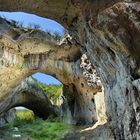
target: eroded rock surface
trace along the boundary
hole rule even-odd
[[[0,3],[0,9],[8,11],[12,10],[13,11],[19,10],[32,13],[33,12],[37,14],[45,17],[49,17],[59,22],[65,26],[76,43],[74,46],[79,46],[82,54],[86,53],[87,56],[92,64],[94,65],[103,85],[105,94],[105,106],[108,119],[108,123],[110,124],[110,128],[115,140],[139,140],[140,138],[140,93],[139,89],[140,67],[140,53],[139,55],[140,48],[139,46],[140,42],[140,4],[139,0],[101,0],[97,1],[85,0],[72,0],[64,1],[66,0],[57,1],[55,0],[34,2],[33,0],[23,1],[22,2],[17,0],[12,1],[8,0],[5,1],[1,0]],[[78,84],[80,80],[78,79],[78,75],[75,82],[64,83],[68,92],[71,91],[77,96],[71,96],[72,100],[69,99],[67,100],[75,103],[75,99],[78,107],[77,116],[85,113],[88,109],[86,108],[89,101],[87,97],[91,95],[89,91],[85,92],[86,88],[82,89]],[[74,77],[72,75],[77,75],[80,70],[78,67],[78,73],[75,67],[75,63],[73,63],[72,67],[74,67],[76,74],[73,74],[73,70],[69,68],[71,75],[70,77]],[[4,93],[8,92],[9,89],[3,88]],[[25,78],[27,73],[22,68],[22,72],[25,73]],[[100,138],[104,137],[104,133],[101,133]],[[81,92],[83,96],[78,96],[81,94],[75,94]],[[67,78],[67,81],[71,81],[71,78]],[[44,9],[47,9],[47,12],[44,12]],[[73,110],[75,110],[75,106],[73,105]],[[20,76],[22,80],[24,78]],[[87,95],[82,93],[88,93]],[[1,25],[2,29],[4,27]],[[101,128],[104,130],[104,127]]]
[[[16,110],[14,109],[12,109],[8,111],[3,113],[3,114],[0,115],[0,127],[2,127],[6,125],[6,123],[8,123],[14,120],[16,116],[15,113],[16,115]]]
[[[97,116],[95,104],[93,101],[94,99],[94,94],[101,90],[101,85],[94,84],[94,86],[90,86],[87,84],[87,80],[83,74],[83,70],[80,68],[81,58],[80,46],[74,41],[72,45],[67,42],[59,44],[56,39],[51,36],[47,33],[37,30],[21,28],[21,29],[15,26],[3,19],[1,19],[1,29],[2,27],[1,34],[1,66],[0,75],[1,79],[0,81],[1,85],[0,98],[2,101],[3,99],[16,91],[16,87],[22,80],[31,75],[37,72],[42,72],[53,76],[59,80],[64,84],[64,94],[67,98],[73,117],[77,122],[79,124],[88,124],[97,121]]]

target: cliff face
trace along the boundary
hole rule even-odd
[[[62,0],[58,2],[59,1],[54,0],[45,2],[44,1],[36,2],[30,9],[25,0],[25,4],[16,0],[14,0],[11,5],[10,0],[5,1],[1,0],[0,3],[1,6],[0,9],[5,10],[19,10],[29,12],[33,12],[39,15],[52,18],[56,20],[66,27],[69,31],[74,41],[73,45],[80,50],[80,54],[86,54],[99,76],[101,81],[104,88],[105,102],[105,106],[108,119],[108,123],[110,127],[113,134],[114,139],[121,140],[129,140],[140,139],[140,92],[139,84],[140,72],[140,56],[139,52],[140,50],[139,46],[140,42],[140,2],[137,0],[115,0],[113,1],[109,0],[105,1],[101,0],[100,1],[82,0],[68,0],[67,3]],[[53,73],[59,73],[59,79],[64,83],[67,95],[71,95],[67,98],[72,97],[69,99],[72,108],[71,111],[75,110],[76,107],[78,108],[76,112],[77,116],[82,115],[85,120],[91,120],[91,117],[90,118],[83,114],[89,110],[88,107],[92,104],[89,102],[93,97],[91,94],[99,92],[94,86],[91,88],[84,82],[84,89],[80,82],[86,80],[81,71],[79,62],[80,58],[77,59],[77,61],[65,62],[63,58],[63,66],[65,65],[70,74],[68,78],[60,77],[62,71],[56,71]],[[22,76],[26,77],[27,73],[30,74],[28,69],[18,69],[21,74],[22,70],[25,75],[19,76],[23,80]],[[48,13],[44,13],[43,5],[40,3],[43,3],[46,10],[47,8]],[[43,7],[38,10],[34,10],[36,6]],[[57,68],[60,68],[60,62],[57,61]],[[29,5],[34,2],[32,0],[28,0]],[[92,115],[96,112],[94,107],[90,108],[94,112]],[[71,53],[72,56],[77,56],[78,51],[75,54]],[[4,93],[9,91],[3,87]],[[104,137],[105,133],[101,133],[100,137]],[[72,106],[72,102],[76,104],[76,106]],[[87,97],[85,92],[88,88]],[[53,5],[55,10],[52,10],[52,5]],[[49,63],[49,66],[52,66],[52,63]],[[75,78],[71,76],[75,74]],[[95,116],[93,120],[97,120]],[[64,75],[66,76],[66,74],[63,70]],[[57,14],[55,13],[57,8]],[[104,130],[104,127],[100,128]],[[19,50],[23,51],[21,48]],[[50,71],[47,69],[48,73]],[[91,115],[89,112],[89,117]],[[82,93],[82,96],[79,94]]]
[[[88,23],[85,23],[85,38],[84,36],[86,50],[88,55],[92,61],[96,66],[97,70],[98,71],[103,85],[105,89],[105,102],[108,119],[111,123],[111,126],[114,131],[115,139],[140,139],[139,131],[140,115],[139,109],[140,105],[140,95],[138,85],[133,83],[137,83],[140,76],[139,73],[139,64],[140,56],[139,51],[140,37],[139,39],[140,31],[140,18],[139,14],[140,4],[139,2],[119,2],[106,9],[99,13],[97,17],[89,20]]]

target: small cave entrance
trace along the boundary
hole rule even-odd
[[[28,121],[33,121],[35,118],[36,117],[33,111],[27,108],[22,106],[17,106],[19,107],[15,107],[16,115],[16,119],[20,119]]]

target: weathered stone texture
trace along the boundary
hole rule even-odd
[[[0,115],[0,127],[2,127],[6,125],[6,123],[9,123],[15,119],[16,115],[16,110],[14,109],[12,109],[8,111],[3,113],[3,114]]]
[[[92,100],[97,92],[101,90],[101,85],[95,85],[89,87],[87,83],[88,79],[85,79],[82,73],[82,69],[80,68],[81,58],[80,46],[74,42],[72,44],[68,44],[68,42],[63,43],[62,45],[58,45],[59,43],[51,36],[47,33],[37,30],[14,27],[12,24],[1,18],[1,26],[3,26],[3,30],[1,30],[1,45],[2,43],[1,50],[1,76],[0,74],[2,84],[0,93],[1,97],[1,102],[5,98],[16,92],[16,88],[21,81],[27,77],[37,72],[42,72],[53,76],[59,80],[64,84],[64,88],[69,87],[68,93],[72,92],[74,98],[74,102],[69,102],[69,106],[73,106],[74,103],[73,117],[78,124],[88,124],[97,121],[97,117],[95,105]],[[67,95],[64,93],[67,98],[71,98],[71,95]],[[17,38],[13,37],[13,31],[15,36]],[[23,92],[21,95],[19,94],[22,98]],[[6,72],[6,76],[4,76]]]
[[[0,9],[5,10],[19,10],[37,14],[46,17],[50,17],[64,25],[68,30],[70,34],[73,38],[75,42],[74,46],[80,47],[80,54],[86,54],[90,62],[94,66],[104,88],[105,106],[108,119],[109,129],[110,127],[114,139],[119,140],[140,140],[140,119],[139,115],[140,111],[140,93],[139,89],[140,67],[140,53],[139,55],[140,47],[139,48],[140,40],[140,4],[139,0],[105,0],[94,1],[88,0],[68,0],[67,2],[62,0],[58,2],[57,0],[48,1],[44,4],[45,1],[36,2],[30,9],[26,2],[25,3],[14,0],[11,4],[10,0],[0,0]],[[55,71],[55,73],[59,73],[58,78],[63,84],[67,86],[68,91],[72,91],[76,96],[71,95],[72,99],[71,101],[68,97],[68,102],[72,101],[76,102],[76,106],[79,109],[75,109],[75,105],[73,108],[78,111],[76,111],[77,117],[79,113],[82,117],[82,115],[86,118],[83,114],[87,111],[88,102],[92,94],[97,92],[97,89],[93,88],[93,89],[86,92],[85,91],[90,89],[84,81],[84,89],[82,85],[80,86],[81,81],[86,80],[82,74],[82,70],[80,68],[80,57],[78,58],[76,57],[77,62],[72,60],[70,64],[69,61],[59,61],[49,60],[49,65],[52,69],[52,62],[55,62],[55,67],[57,63],[60,63],[58,67],[62,66],[60,71]],[[107,135],[105,133],[100,133],[99,137],[107,140]],[[63,75],[67,76],[67,79],[61,76],[62,72],[62,68],[66,68],[69,74],[63,71]],[[33,9],[40,5],[41,9],[39,11]],[[43,7],[49,11],[44,13]],[[91,118],[85,119],[90,122]],[[1,24],[2,29],[6,27]],[[96,110],[93,106],[91,110]],[[72,84],[73,89],[69,88]],[[105,128],[101,127],[104,132]],[[34,3],[30,0],[29,3]],[[42,3],[45,5],[42,7]],[[93,116],[97,116],[92,113]],[[48,72],[50,73],[49,67]],[[56,13],[56,8],[58,12]],[[54,8],[51,6],[54,5]],[[82,96],[79,94],[82,93]],[[75,77],[71,75],[75,75]],[[71,94],[70,92],[67,93]]]

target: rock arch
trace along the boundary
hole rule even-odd
[[[69,44],[67,43],[60,45],[56,42],[54,38],[47,33],[38,30],[28,29],[21,29],[17,27],[13,27],[10,23],[3,19],[1,19],[1,28],[2,26],[1,35],[1,69],[0,73],[1,79],[1,92],[0,96],[1,102],[5,98],[11,94],[15,92],[16,88],[21,81],[34,73],[39,72],[45,73],[53,76],[59,80],[64,86],[65,96],[67,96],[70,108],[73,105],[72,113],[73,111],[73,116],[78,123],[81,122],[84,124],[92,123],[97,121],[96,109],[95,105],[92,101],[92,99],[97,92],[101,90],[101,85],[94,84],[93,86],[89,86],[85,77],[84,77],[82,69],[80,68],[81,58],[80,46],[74,44]],[[72,96],[73,103],[70,101]]]
[[[12,108],[16,107],[21,106],[25,107],[31,110],[39,117],[46,119],[51,115],[55,116],[59,116],[59,108],[51,104],[50,100],[48,99],[47,95],[45,95],[42,89],[37,85],[39,83],[36,80],[31,77],[29,77],[27,78],[21,82],[22,83],[18,85],[13,93],[7,97],[4,101],[0,103],[0,114],[4,113],[11,109]]]
[[[0,9],[3,10],[15,11],[19,10],[29,12],[33,12],[39,15],[52,18],[64,25],[69,31],[72,36],[76,41],[76,46],[80,44],[82,53],[85,50],[91,62],[95,65],[96,69],[100,76],[102,82],[105,89],[105,100],[107,116],[113,130],[115,139],[140,139],[139,132],[139,125],[140,119],[139,114],[139,108],[140,104],[139,99],[139,87],[138,85],[140,76],[139,69],[139,61],[140,57],[139,52],[139,46],[140,42],[139,37],[140,34],[139,17],[140,2],[137,0],[128,1],[124,0],[109,0],[105,1],[101,0],[100,1],[82,0],[70,0],[66,1],[64,0],[58,1],[54,0],[50,1],[43,1],[35,2],[31,0],[27,2],[26,1],[19,1],[15,0],[11,2],[10,0],[5,1],[1,0],[0,3]],[[45,8],[48,12],[43,12]],[[41,7],[40,9],[35,7]]]

